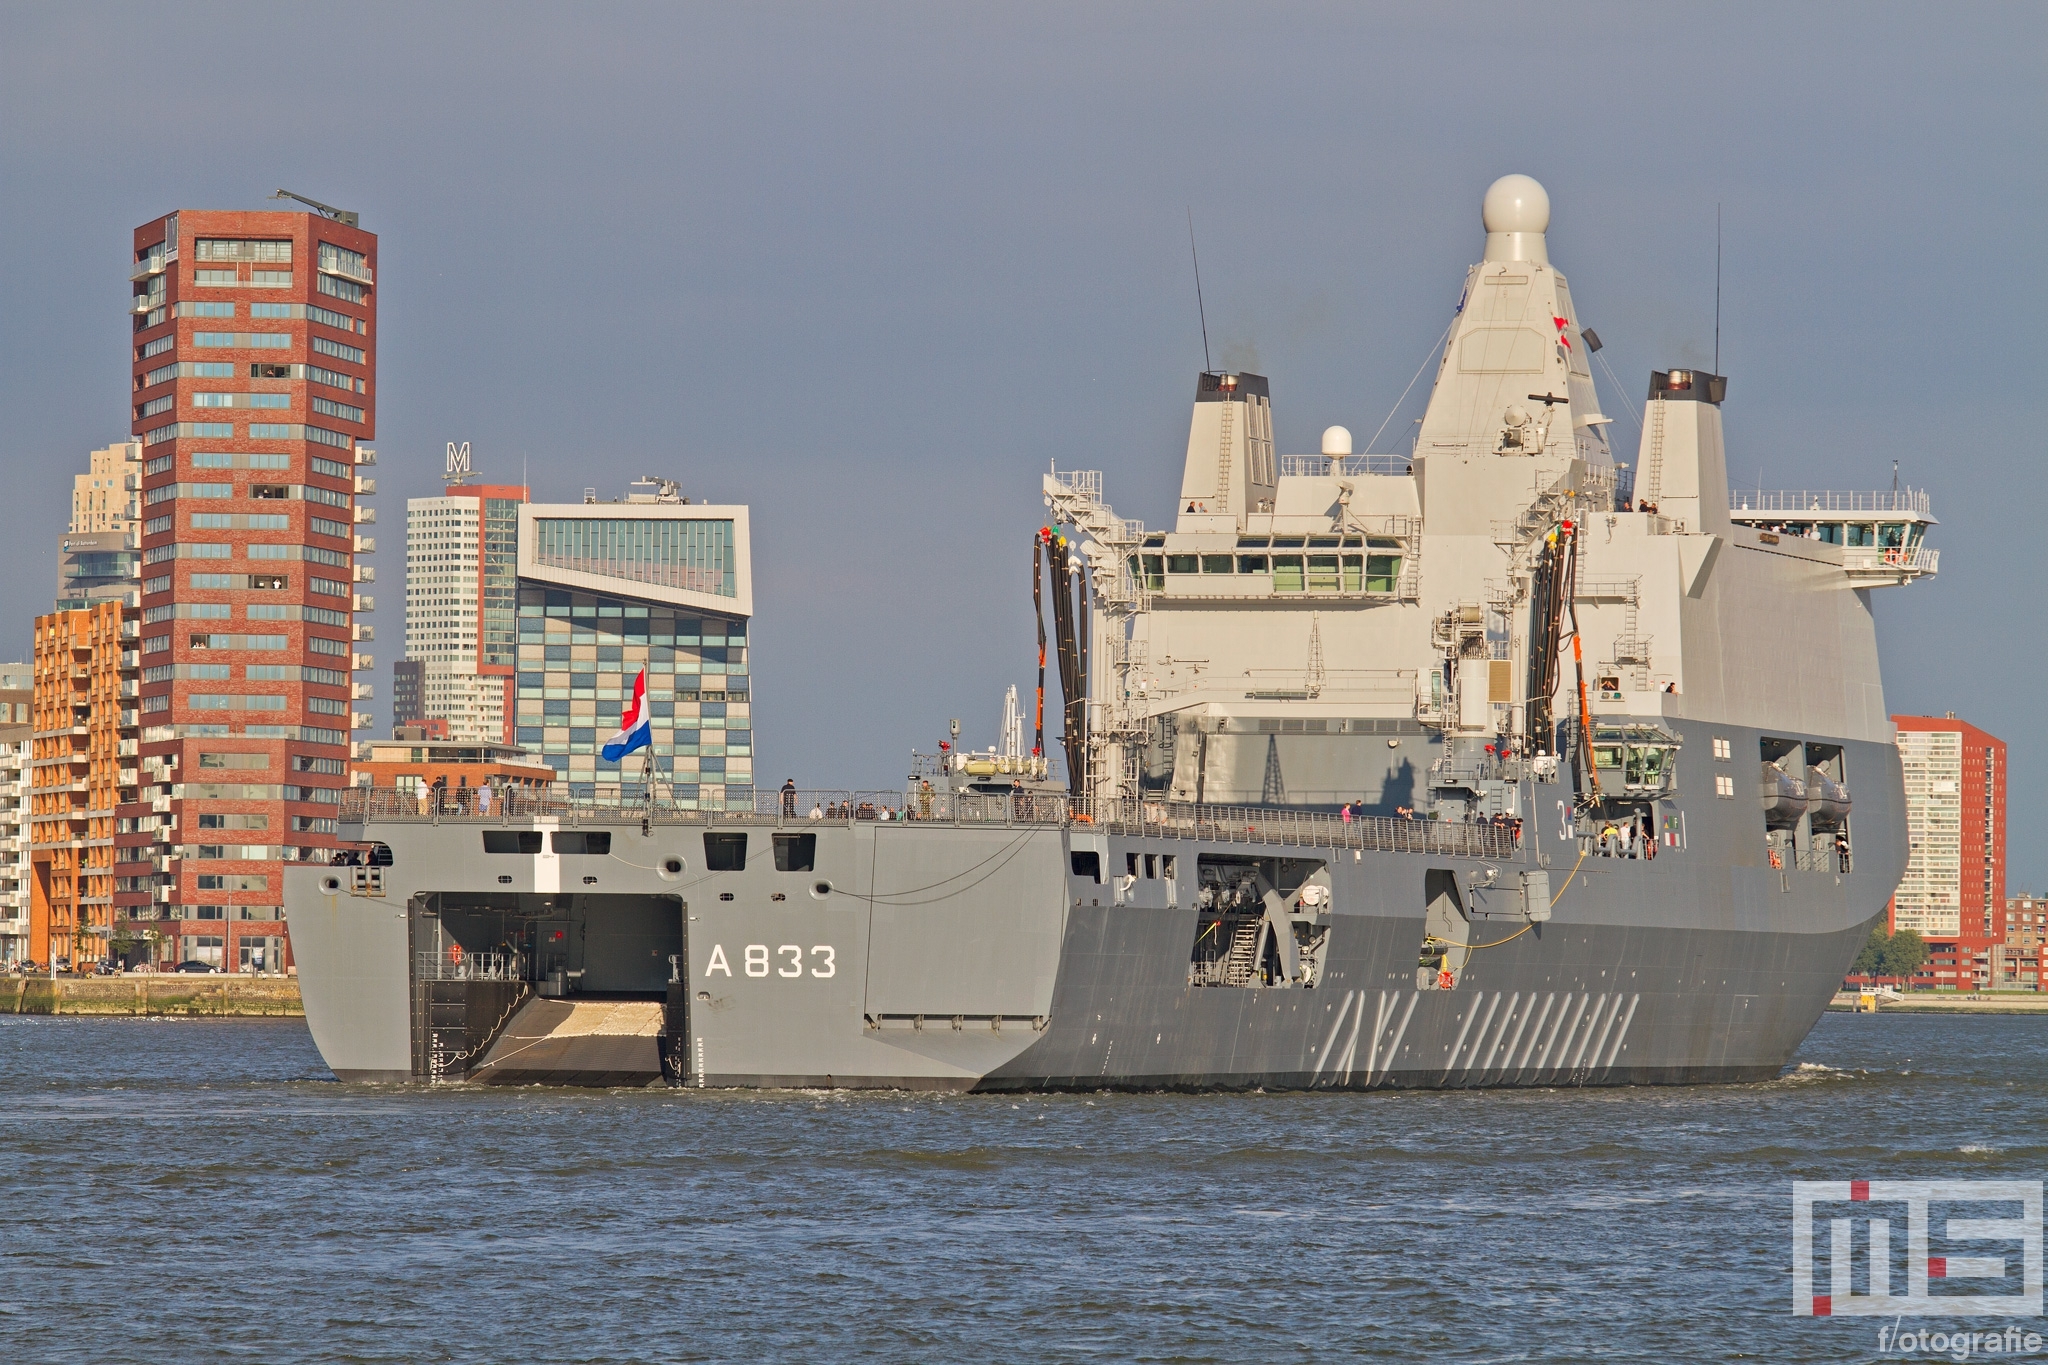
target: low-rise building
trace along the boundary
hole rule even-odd
[[[1990,984],[1994,989],[2043,991],[2042,957],[2048,950],[2048,898],[2030,894],[2007,896],[2001,920],[2002,938],[1990,946]]]
[[[467,810],[474,803],[474,791],[488,784],[497,798],[507,793],[544,791],[552,786],[556,775],[553,767],[517,746],[490,742],[431,740],[416,733],[363,745],[368,757],[358,760],[354,768],[359,784],[415,792],[441,787],[449,799]]]

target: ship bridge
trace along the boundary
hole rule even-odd
[[[1818,490],[1731,491],[1729,517],[1734,524],[1755,529],[1759,535],[1839,547],[1840,560],[1849,579],[1858,587],[1904,585],[1938,572],[1939,551],[1923,545],[1926,529],[1936,524],[1927,490],[1822,491]]]

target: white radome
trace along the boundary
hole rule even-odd
[[[1342,457],[1351,455],[1353,450],[1351,433],[1348,428],[1340,425],[1334,425],[1327,428],[1322,435],[1321,452],[1325,457]]]
[[[1546,233],[1550,219],[1550,199],[1544,187],[1532,177],[1511,173],[1494,181],[1484,196],[1482,212],[1485,229],[1490,233]]]

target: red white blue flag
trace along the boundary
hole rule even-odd
[[[644,666],[636,678],[631,699],[623,715],[620,730],[602,747],[602,755],[608,762],[616,762],[629,753],[648,746],[651,742],[651,719],[646,699],[646,670]]]

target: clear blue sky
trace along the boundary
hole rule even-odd
[[[175,207],[260,207],[278,185],[356,210],[381,237],[379,717],[401,637],[403,499],[434,490],[446,441],[472,441],[484,471],[564,499],[650,471],[755,509],[761,777],[884,786],[958,714],[972,743],[992,740],[1002,687],[1031,677],[1027,541],[1045,465],[1101,469],[1123,515],[1168,520],[1199,349],[1184,214],[1195,213],[1217,358],[1271,375],[1281,448],[1305,452],[1328,423],[1375,429],[1439,332],[1480,243],[1479,194],[1500,173],[1535,174],[1553,196],[1552,252],[1627,388],[1608,408],[1637,405],[1648,368],[1711,358],[1715,204],[1727,224],[1723,341],[1732,476],[1769,487],[1886,487],[1893,467],[1934,494],[1944,566],[1938,582],[1877,594],[1892,709],[1964,715],[2012,742],[2011,885],[2048,888],[2048,747],[2027,724],[2042,677],[2043,373],[2047,6],[2032,5],[957,6],[66,5],[0,13],[0,459],[7,475],[0,655],[27,655],[31,615],[47,607],[70,481],[89,448],[126,435],[129,229]]]

